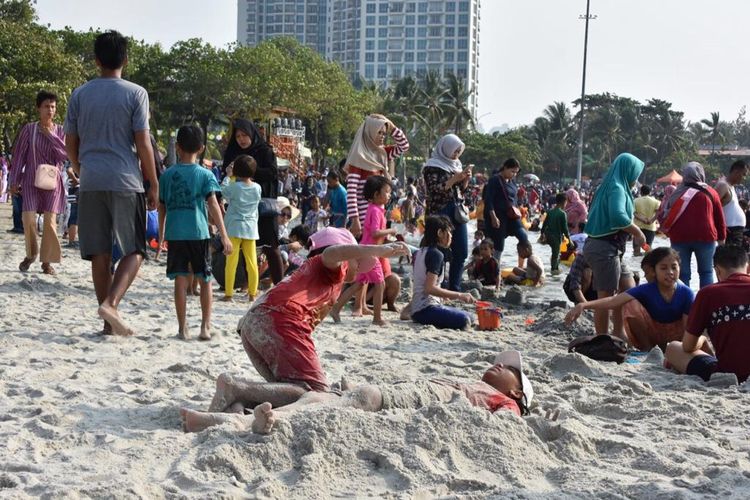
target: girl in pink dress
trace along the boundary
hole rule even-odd
[[[387,236],[396,234],[396,229],[386,229],[385,206],[391,196],[391,183],[383,176],[372,176],[367,178],[363,191],[363,195],[369,202],[365,217],[363,228],[363,235],[360,243],[364,245],[376,245],[383,244]],[[382,257],[377,264],[369,272],[357,274],[356,284],[349,287],[341,296],[331,311],[331,315],[335,322],[340,322],[339,314],[344,305],[354,296],[356,297],[353,315],[360,316],[368,312],[365,303],[367,285],[373,284],[373,323],[381,326],[386,324],[381,315],[382,311],[383,294],[385,286],[384,270],[388,263]]]

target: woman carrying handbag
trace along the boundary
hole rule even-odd
[[[11,193],[21,193],[23,198],[22,216],[25,238],[26,256],[19,265],[19,271],[26,272],[39,255],[43,273],[53,275],[57,273],[51,264],[61,262],[61,246],[57,235],[56,220],[57,215],[63,212],[65,205],[65,193],[61,173],[62,165],[67,159],[64,140],[63,128],[53,122],[56,111],[57,95],[46,91],[40,91],[37,96],[36,102],[39,115],[39,122],[30,123],[24,126],[19,135],[13,151],[11,173],[9,181]],[[43,214],[43,230],[40,248],[37,242],[37,229],[36,220],[37,214]]]
[[[463,193],[466,189],[472,174],[471,166],[464,169],[459,157],[464,152],[464,143],[455,134],[447,134],[438,140],[433,150],[431,158],[426,162],[422,170],[426,188],[426,215],[444,215],[449,218],[453,226],[450,250],[448,281],[448,289],[452,291],[461,291],[461,280],[465,261],[468,256],[468,211],[463,203]]]

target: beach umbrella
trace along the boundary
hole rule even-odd
[[[682,182],[682,176],[673,169],[671,172],[661,178],[657,179],[657,183],[669,184],[676,185]]]

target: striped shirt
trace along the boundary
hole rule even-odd
[[[59,125],[54,125],[53,132],[49,135],[44,134],[38,127],[38,123],[29,123],[23,127],[15,143],[11,164],[9,186],[20,186],[23,203],[22,211],[63,213],[65,204],[65,192],[61,173],[63,162],[68,159],[65,147],[63,128]],[[41,190],[35,187],[36,167],[40,164],[57,165],[60,169],[55,190]],[[34,133],[36,134],[34,145]]]
[[[367,178],[378,173],[364,170],[351,165],[349,165],[347,177],[347,216],[350,221],[357,217],[363,225],[368,205],[368,201],[364,199],[363,190]],[[401,156],[408,150],[410,146],[407,137],[400,128],[394,128],[391,134],[394,141],[393,145],[385,146],[388,162]]]

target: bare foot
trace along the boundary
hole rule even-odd
[[[256,296],[254,295],[248,295],[248,302],[253,302],[256,298]]]
[[[185,408],[181,408],[180,413],[182,424],[182,428],[184,432],[199,432],[204,430],[209,427],[219,425],[230,422],[241,423],[238,419],[239,416],[235,414],[222,414],[201,412]]]
[[[341,322],[340,314],[340,310],[332,309],[329,313],[335,324],[336,322],[337,324]]]
[[[365,313],[361,310],[352,310],[352,316],[357,317],[362,317],[364,314]]]
[[[363,307],[362,312],[363,315],[372,315],[374,314],[372,309],[366,308],[368,307]]]
[[[399,310],[395,305],[394,303],[388,303],[386,308],[388,311],[395,312],[399,313]]]
[[[346,377],[342,375],[340,383],[342,392],[343,391],[348,391],[355,387],[354,385],[350,383]]]
[[[202,325],[200,333],[198,339],[204,341],[211,340],[211,337],[210,326],[205,325],[207,326]]]
[[[130,336],[135,333],[123,322],[118,313],[117,309],[112,307],[105,303],[98,307],[98,315],[111,325],[113,335]]]
[[[373,324],[379,326],[387,326],[389,323],[381,318],[373,318]]]
[[[226,296],[226,295],[220,299],[223,302],[233,302],[233,297],[231,296]]]
[[[188,327],[184,327],[178,330],[178,332],[177,337],[182,340],[188,340],[189,338],[189,332],[187,328]]]
[[[251,427],[253,432],[259,434],[269,434],[276,422],[276,417],[271,404],[272,403],[266,402],[255,407],[254,412],[254,420]]]
[[[225,412],[230,406],[236,402],[233,392],[233,377],[228,373],[222,373],[217,377],[216,384],[216,390],[208,409],[209,412]]]
[[[110,324],[106,321],[104,321],[103,327],[101,331],[101,335],[112,335],[112,328]]]

